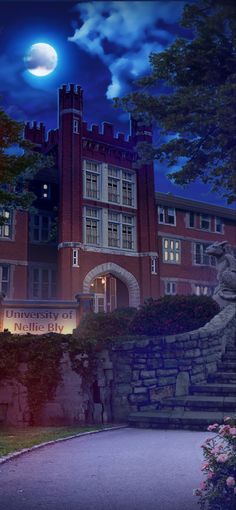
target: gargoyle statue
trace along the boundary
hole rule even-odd
[[[236,258],[231,254],[227,252],[227,248],[228,242],[224,241],[220,242],[216,241],[213,244],[206,248],[206,253],[211,256],[215,256],[216,260],[217,277],[219,284],[215,289],[213,297],[218,303],[221,307],[225,307],[228,303],[228,301],[232,302],[236,301]]]

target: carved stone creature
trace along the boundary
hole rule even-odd
[[[226,306],[230,302],[236,301],[236,258],[231,254],[227,251],[228,245],[227,241],[218,242],[216,241],[205,250],[207,254],[216,258],[217,265],[216,267],[218,272],[217,277],[219,284],[215,289],[213,297],[218,303],[222,308]]]

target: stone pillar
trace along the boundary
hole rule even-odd
[[[93,304],[94,298],[92,293],[78,293],[75,297],[76,300],[79,306],[78,307],[78,315],[79,323],[83,317],[88,313],[92,312],[93,310]]]

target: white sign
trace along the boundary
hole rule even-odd
[[[76,309],[53,309],[15,308],[8,307],[4,309],[3,329],[8,329],[11,333],[20,334],[24,334],[29,333],[33,334],[58,333],[65,334],[72,333],[72,331],[76,326]]]

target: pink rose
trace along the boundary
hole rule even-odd
[[[216,459],[218,462],[223,463],[227,461],[229,457],[228,456],[227,454],[220,454]]]
[[[215,475],[215,473],[213,472],[208,472],[207,477],[207,479],[212,479]]]
[[[230,427],[229,429],[229,433],[234,436],[236,436],[236,427]]]
[[[209,466],[209,462],[206,462],[202,464],[201,470],[204,470],[208,468]]]
[[[226,480],[226,485],[229,487],[234,487],[235,485],[235,478],[231,476],[229,476]]]
[[[199,486],[201,490],[204,490],[202,491],[206,490],[207,486],[206,482],[204,481],[203,480],[200,484],[200,486]]]
[[[208,426],[207,430],[209,431],[213,431],[217,429],[219,425],[218,423],[214,423],[214,424]]]

